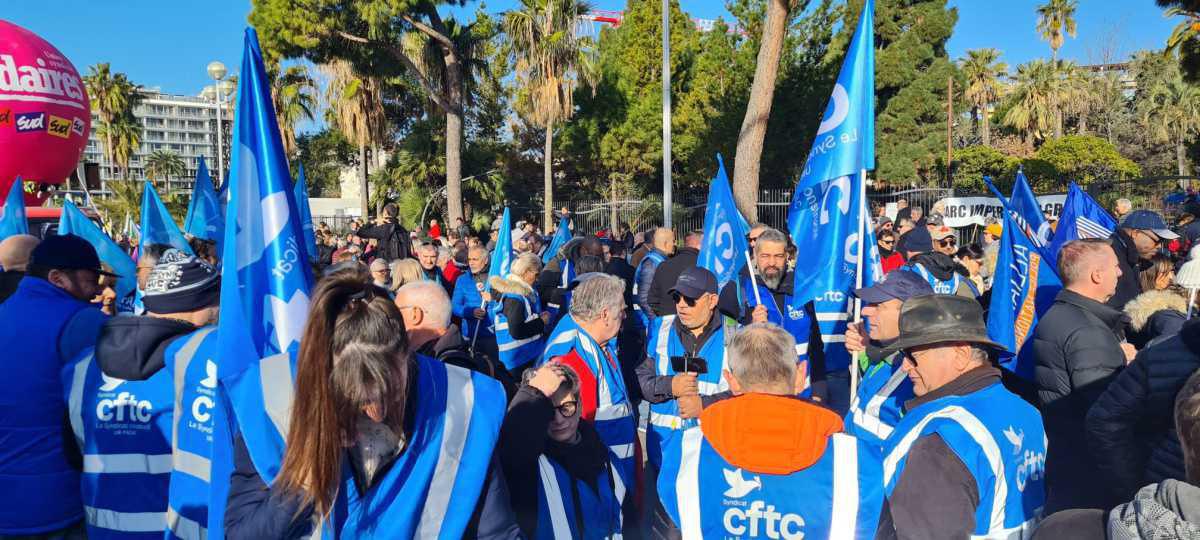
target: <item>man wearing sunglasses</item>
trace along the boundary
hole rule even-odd
[[[1138,210],[1129,213],[1110,237],[1110,242],[1117,257],[1122,273],[1118,281],[1116,291],[1106,304],[1121,311],[1127,302],[1142,292],[1139,278],[1140,272],[1149,266],[1149,260],[1158,253],[1162,242],[1177,239],[1178,235],[1170,230],[1161,216],[1153,211],[1145,210]]]
[[[897,536],[901,538],[1026,538],[1036,526],[1045,500],[1045,469],[1046,439],[1040,412],[1001,385],[1001,372],[994,364],[996,356],[1006,352],[1003,347],[989,339],[979,303],[971,298],[941,294],[912,297],[903,303],[899,316],[899,337],[888,349],[902,355],[901,371],[910,379],[915,397],[903,403],[904,415],[883,446],[883,479]]]
[[[910,232],[904,247],[908,260],[907,264],[897,270],[915,273],[928,282],[936,294],[954,294],[974,299],[980,295],[970,280],[966,269],[956,262],[952,255],[957,251],[956,238],[952,228],[944,227],[936,227],[934,233],[918,228]]]

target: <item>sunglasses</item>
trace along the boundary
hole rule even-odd
[[[688,307],[694,307],[699,300],[699,298],[693,298],[685,296],[677,292],[672,292],[671,297],[674,303],[677,304],[682,300],[685,302]]]
[[[889,246],[893,245],[895,241],[887,240],[883,240],[879,241],[879,245]]]
[[[956,244],[956,240],[952,237],[944,239],[943,239],[939,241],[942,245],[954,245]]]
[[[558,414],[565,418],[570,418],[575,416],[578,412],[578,401],[569,401],[555,407]]]

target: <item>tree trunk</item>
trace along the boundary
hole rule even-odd
[[[981,109],[982,131],[982,141],[984,146],[991,146],[990,137],[990,115],[986,103]]]
[[[1077,126],[1078,134],[1082,135],[1086,135],[1088,130],[1087,127],[1087,123],[1086,114],[1081,114],[1078,118],[1078,124]]]
[[[1054,135],[1056,139],[1061,138],[1063,134],[1063,115],[1061,110],[1061,106],[1056,101],[1055,106],[1054,131]]]
[[[1182,176],[1186,174],[1186,166],[1185,147],[1182,141],[1176,143],[1176,154],[1178,175]]]
[[[554,204],[552,180],[553,176],[552,154],[553,144],[553,122],[548,122],[545,131],[544,158],[544,179],[544,220],[543,231],[548,232],[553,224],[553,214]]]
[[[748,221],[757,222],[757,205],[760,165],[764,139],[770,114],[783,43],[788,23],[789,6],[787,0],[769,0],[764,29],[748,104],[739,135],[735,158],[733,189],[737,205]]]
[[[609,175],[610,191],[611,202],[610,209],[610,228],[614,233],[619,230],[617,200],[617,186],[616,177],[613,175]]]
[[[361,216],[364,221],[368,218],[370,209],[368,191],[368,177],[367,148],[365,142],[360,142],[359,147],[359,168],[360,200]]]
[[[446,172],[447,194],[447,215],[444,221],[449,224],[456,223],[458,218],[463,217],[462,184],[462,152],[463,130],[463,80],[462,65],[455,51],[444,51],[443,55],[446,67],[447,86],[446,135]]]

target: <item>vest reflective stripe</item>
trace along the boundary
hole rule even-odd
[[[73,433],[82,447],[83,439],[82,410],[83,389],[89,366],[94,356],[94,352],[85,354],[75,365],[73,369],[71,386],[68,398],[68,414]]]
[[[549,462],[548,458],[543,455],[538,458],[539,468],[539,474],[549,512],[554,538],[572,538],[570,522],[565,510],[562,495],[553,466]]]
[[[932,275],[921,263],[915,263],[910,266],[930,284],[936,294],[956,294],[960,285],[961,279],[959,273],[953,272],[951,280],[941,280]]]
[[[855,425],[873,434],[882,440],[886,440],[894,430],[894,426],[884,423],[880,416],[880,412],[884,403],[901,383],[908,377],[901,369],[896,369],[883,387],[869,399],[865,408],[860,408],[859,398],[855,396],[855,403],[851,404],[852,414],[852,420]]]
[[[833,507],[829,538],[854,538],[856,530],[859,499],[858,490],[858,458],[855,440],[842,434],[834,434],[832,437],[834,457]]]
[[[182,450],[176,449],[173,455],[173,470],[190,475],[206,482],[210,482],[211,466],[211,461],[206,457]]]
[[[168,508],[166,517],[168,529],[176,536],[185,540],[207,540],[208,535],[207,528],[197,522],[180,515],[172,508]]]
[[[442,440],[431,486],[454,486],[458,469],[459,451],[465,444],[474,406],[474,388],[470,371],[464,369],[446,370],[447,388],[461,389],[459,399],[447,399]],[[430,490],[426,498],[421,517],[416,533],[416,537],[427,538],[437,537],[440,532],[440,525],[449,505],[452,489]]]
[[[259,364],[264,407],[268,416],[283,440],[287,439],[290,412],[294,393],[290,355],[285,352],[262,359]]]
[[[514,339],[509,332],[510,324],[503,312],[503,299],[515,299],[520,301],[524,304],[526,315],[525,322],[531,322],[539,318],[540,303],[536,297],[532,300],[528,297],[510,293],[503,293],[501,297],[501,301],[493,303],[489,308],[493,321],[493,327],[496,334],[497,344],[497,349],[500,354],[500,361],[507,369],[512,370],[523,367],[537,358],[542,347],[543,336],[537,335],[521,339]]]
[[[655,467],[661,467],[662,447],[668,439],[676,436],[675,431],[698,425],[698,420],[680,418],[677,400],[670,399],[665,402],[649,404],[649,418],[651,429],[646,438],[648,458]],[[676,374],[670,358],[677,356],[684,356],[692,352],[684,347],[676,321],[678,316],[668,315],[655,320],[652,326],[646,353],[655,359],[655,376],[670,377]],[[728,384],[721,375],[726,365],[725,330],[723,325],[713,332],[695,354],[707,362],[708,372],[697,376],[698,393],[702,396],[709,396],[728,390]]]
[[[813,321],[809,318],[806,310],[802,306],[796,318],[791,317],[794,310],[788,305],[779,305],[773,292],[762,284],[761,278],[756,282],[762,304],[767,310],[768,321],[781,327],[788,331],[795,338],[798,361],[807,360],[808,345]],[[742,304],[749,305],[751,310],[756,307],[754,290],[755,284],[749,277],[740,278],[739,300]],[[791,297],[785,294],[783,302],[791,302]]]
[[[679,474],[676,480],[677,503],[681,523],[678,524],[683,538],[703,538],[700,516],[699,471],[700,452],[703,434],[699,426],[684,431],[682,439],[682,451]]]
[[[83,472],[88,473],[103,473],[114,474],[123,473],[160,474],[170,473],[172,458],[172,454],[134,454],[88,454],[83,456]]]
[[[84,506],[88,524],[95,527],[130,533],[137,533],[163,531],[166,527],[166,512],[121,512],[89,506]]]
[[[173,383],[175,392],[174,405],[174,417],[172,426],[173,469],[190,474],[205,481],[209,481],[211,466],[209,459],[180,449],[178,440],[180,423],[185,414],[182,402],[185,391],[187,371],[201,344],[210,333],[215,330],[215,326],[211,326],[193,333],[184,344],[175,357],[175,361]]]
[[[1007,484],[999,447],[987,429],[977,417],[962,407],[957,405],[947,407],[926,416],[913,428],[903,435],[896,446],[884,459],[884,481],[886,486],[892,486],[899,461],[906,456],[911,447],[922,434],[923,428],[931,421],[942,418],[951,420],[962,426],[981,448],[988,462],[988,466],[995,478],[992,505],[988,530],[992,531],[1004,529],[1005,511],[1005,503],[1007,499]]]

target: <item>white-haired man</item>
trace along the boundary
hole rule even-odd
[[[794,340],[790,333],[774,324],[756,323],[739,330],[731,340],[725,379],[737,396],[705,407],[698,427],[689,428],[669,442],[664,452],[680,456],[670,460],[665,455],[657,487],[664,506],[684,538],[768,537],[773,538],[876,538],[884,501],[881,459],[878,448],[841,433],[843,424],[835,412],[794,397],[805,384],[804,366],[793,361]]]

